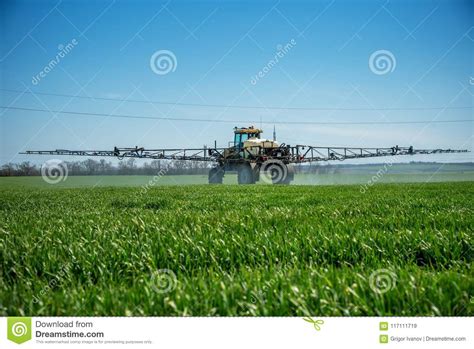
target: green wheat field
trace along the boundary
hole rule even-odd
[[[376,184],[362,194],[359,185],[292,186],[176,185],[142,187],[90,186],[102,178],[96,177],[82,187],[35,185],[42,178],[24,178],[0,181],[0,315],[80,315],[141,316],[145,315],[196,316],[301,316],[305,315],[338,316],[394,315],[401,316],[466,316],[474,314],[473,232],[474,228],[474,182]]]

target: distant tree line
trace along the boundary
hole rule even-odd
[[[109,161],[103,159],[99,160],[88,159],[81,161],[66,161],[62,163],[68,168],[68,175],[136,175],[172,175],[195,174],[207,175],[208,171],[215,164],[207,162],[175,160],[171,161],[167,160],[155,160],[138,165],[136,159],[131,158],[120,161],[116,166]],[[338,174],[346,171],[355,169],[366,170],[379,167],[381,164],[320,164],[315,163],[311,164],[295,164],[295,173],[330,174]],[[13,176],[36,176],[41,175],[41,165],[36,165],[28,161],[18,164],[14,163],[10,163],[0,166],[0,177]],[[409,162],[411,163],[397,164],[397,166],[422,166],[416,170],[433,170],[434,166],[439,166],[439,163],[433,162]],[[474,167],[474,163],[458,163],[457,166]]]
[[[187,161],[175,160],[171,161],[163,160],[155,160],[138,165],[136,159],[131,158],[120,161],[116,166],[109,161],[102,159],[98,161],[92,159],[88,159],[81,161],[64,161],[63,164],[67,168],[69,176],[106,175],[155,175],[158,173],[165,175],[198,174],[207,174],[211,165],[210,163],[198,161]],[[8,163],[0,167],[0,177],[15,176],[37,176],[41,175],[41,165],[32,164],[31,162],[26,161],[19,164],[13,163]]]
[[[207,175],[210,168],[215,165],[211,163],[199,161],[167,160],[155,160],[138,165],[136,159],[131,158],[120,161],[117,165],[103,159],[100,160],[88,159],[81,161],[64,161],[63,164],[68,168],[68,175],[73,176],[102,175],[155,175],[159,173],[162,175],[202,174]],[[19,164],[13,163],[9,163],[0,167],[0,177],[15,176],[37,176],[41,175],[41,165],[36,165],[26,161]],[[294,170],[298,173],[310,173],[325,174],[329,173],[333,174],[339,171],[338,167],[327,165],[323,166],[319,165],[296,165]]]

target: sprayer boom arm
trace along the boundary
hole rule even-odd
[[[431,154],[450,153],[460,153],[469,152],[466,150],[442,149],[413,149],[413,147],[400,147],[396,146],[387,148],[363,148],[341,147],[317,147],[302,145],[284,146],[274,149],[271,157],[279,159],[289,163],[316,162],[320,161],[341,160],[401,155]],[[225,148],[157,149],[146,149],[137,147],[133,148],[118,148],[116,147],[112,150],[67,150],[61,149],[45,151],[39,151],[29,150],[22,153],[31,155],[70,156],[103,157],[115,157],[119,159],[128,158],[137,158],[167,160],[218,161],[223,161]],[[242,153],[245,153],[245,158],[252,160],[264,156],[268,156],[263,148],[255,147],[242,149]]]

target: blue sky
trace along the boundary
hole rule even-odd
[[[1,1],[1,53],[0,88],[30,92],[23,94],[0,91],[1,105],[41,109],[167,117],[202,118],[214,120],[253,120],[256,127],[262,122],[310,121],[314,122],[405,121],[472,119],[472,109],[362,111],[346,110],[315,111],[194,107],[54,97],[34,94],[40,92],[111,98],[227,105],[247,105],[265,107],[371,108],[437,107],[473,106],[474,80],[473,50],[474,36],[474,4],[468,1],[179,1],[168,2],[132,1]],[[223,147],[231,140],[233,126],[248,126],[229,123],[125,119],[66,115],[8,109],[0,111],[0,163],[42,159],[16,154],[27,149],[110,149],[114,146],[177,147],[200,147],[215,140]],[[278,139],[283,142],[327,146],[375,146],[412,145],[416,148],[472,148],[472,122],[444,124],[302,125],[295,124],[277,125]],[[154,53],[161,50],[171,51],[176,58],[173,71],[160,75],[153,72],[150,60]],[[380,50],[389,51],[394,58],[387,74],[375,74],[369,67],[370,56]],[[31,82],[67,44],[76,43],[37,83]],[[473,159],[471,154],[401,159],[410,160],[465,161]],[[270,63],[281,47],[293,42],[291,48],[274,64]],[[273,124],[264,123],[265,136],[271,138]],[[256,83],[251,81],[261,71],[265,71]]]

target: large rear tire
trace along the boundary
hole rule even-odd
[[[219,167],[213,167],[209,172],[208,176],[208,180],[209,184],[221,184],[223,183],[224,171]]]
[[[290,184],[294,177],[294,168],[289,164],[284,164],[281,160],[275,159],[271,159],[266,161],[261,165],[260,172],[260,178],[265,182],[269,184],[274,184],[278,185],[285,184]]]
[[[273,184],[280,184],[289,185],[294,179],[294,168],[292,165],[288,165],[284,164],[281,166],[286,166],[286,174],[284,178],[283,178],[279,181],[274,182]]]

